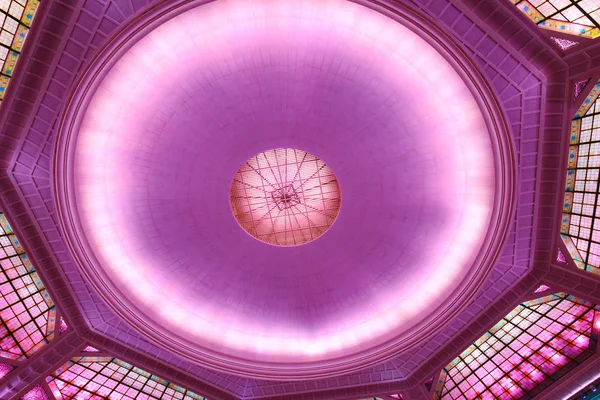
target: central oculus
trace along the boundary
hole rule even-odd
[[[337,179],[333,172],[322,160],[311,154],[301,150],[286,148],[267,150],[254,156],[242,165],[235,175],[230,190],[230,203],[234,217],[243,229],[256,239],[270,244],[282,246],[292,246],[304,244],[316,239],[325,233],[332,225],[338,215],[341,202],[341,195]]]

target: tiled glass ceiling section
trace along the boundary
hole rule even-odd
[[[36,11],[38,7],[40,0],[0,0],[0,86],[0,104],[3,99],[10,79],[12,75]]]
[[[510,399],[531,398],[572,368],[576,366],[595,352],[600,328],[599,307],[585,301],[563,293],[559,293],[521,304],[499,322],[459,356],[443,369],[435,391],[435,399]]]
[[[49,399],[44,389],[41,385],[38,385],[25,394],[21,399],[22,400],[49,400]]]
[[[551,40],[559,47],[564,51],[565,51],[579,44],[578,42],[573,41],[563,38],[554,37],[550,37]]]
[[[30,262],[21,245],[3,213],[0,212],[0,264],[1,268],[0,279],[0,357],[16,360],[22,360],[29,357],[54,338],[54,333],[56,322],[56,309],[50,297]]]
[[[13,365],[12,365],[5,363],[0,363],[0,379],[4,378],[7,374],[13,371],[16,367]]]
[[[198,395],[115,358],[105,357],[76,357],[45,379],[49,386],[56,400],[79,399],[128,399],[203,400],[207,400],[205,397]]]
[[[596,0],[511,0],[516,6],[538,25],[544,28],[552,30],[589,38],[595,38],[600,36],[600,1]]]
[[[585,384],[583,388],[582,388],[575,394],[564,400],[600,400],[600,375],[594,382]]]
[[[563,216],[561,226],[561,235],[566,246],[575,263],[580,268],[595,273],[600,273],[600,206],[599,187],[600,159],[600,82],[598,82],[577,112],[572,122],[565,197],[563,205]]]
[[[533,292],[536,293],[540,293],[546,291],[550,289],[550,287],[546,285],[541,285]]]

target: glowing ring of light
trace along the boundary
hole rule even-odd
[[[492,132],[490,148],[495,164],[494,196],[488,229],[465,230],[465,240],[474,240],[481,234],[481,248],[473,265],[443,310],[423,320],[419,326],[396,337],[347,356],[339,356],[339,347],[352,346],[394,326],[399,319],[407,317],[391,309],[368,321],[370,326],[356,326],[343,333],[320,337],[315,343],[305,338],[292,339],[288,344],[285,340],[259,339],[242,331],[224,335],[221,330],[211,330],[205,322],[190,326],[194,334],[207,335],[205,339],[217,340],[230,349],[256,346],[265,354],[282,354],[311,356],[311,362],[283,364],[266,360],[254,360],[226,351],[217,351],[188,339],[173,337],[173,333],[136,308],[113,281],[118,270],[124,282],[135,282],[128,295],[141,296],[139,305],[155,299],[155,293],[140,271],[129,267],[133,265],[126,258],[127,251],[114,246],[103,248],[107,255],[120,257],[112,265],[99,262],[76,211],[78,201],[73,190],[73,148],[76,144],[77,132],[90,126],[83,118],[92,103],[112,100],[110,94],[97,95],[96,91],[119,58],[150,36],[153,30],[164,37],[168,30],[168,23],[201,2],[182,0],[154,8],[120,34],[121,40],[114,40],[87,70],[75,91],[61,125],[55,165],[56,196],[58,200],[60,221],[71,249],[82,271],[111,308],[158,344],[174,352],[216,369],[252,376],[293,379],[322,376],[331,376],[359,369],[376,363],[424,340],[424,332],[433,332],[464,307],[480,286],[495,261],[508,228],[514,200],[514,158],[507,126],[493,96],[466,56],[440,31],[436,31],[421,17],[411,15],[401,5],[382,2],[375,5],[365,0],[364,4],[380,12],[369,11],[361,5],[335,0],[310,0],[312,5],[333,4],[335,23],[354,25],[359,20],[358,27],[363,35],[374,35],[384,43],[397,46],[398,41],[384,35],[381,24],[393,26],[412,38],[403,43],[399,51],[409,52],[412,60],[422,68],[425,62],[433,62],[430,73],[438,74],[450,67],[461,78],[473,97],[447,103],[447,112],[456,112],[455,126],[465,125],[465,132],[470,121],[476,120]],[[190,325],[190,315],[166,301],[158,316],[174,326]],[[238,11],[255,13],[258,0],[252,4],[245,1]],[[487,162],[476,153],[468,153],[472,165]],[[93,223],[105,224],[106,213],[99,213]],[[432,79],[448,84],[451,80],[432,74]],[[285,13],[285,4],[298,4],[292,0],[288,3],[281,2],[277,11]],[[477,224],[481,213],[475,212],[468,220]],[[423,296],[428,293],[435,296],[435,287],[426,287]],[[449,257],[445,273],[452,273],[452,263]],[[88,206],[100,205],[102,199],[96,197]],[[297,12],[308,12],[306,18],[314,17],[308,7]],[[412,305],[424,301],[425,297],[411,299]],[[99,229],[91,231],[103,236],[108,231]],[[438,88],[443,95],[452,85]],[[389,299],[379,305],[389,307]],[[91,141],[92,148],[102,143]],[[417,52],[415,42],[421,46]],[[471,172],[480,173],[475,167]],[[110,274],[103,267],[111,269]]]

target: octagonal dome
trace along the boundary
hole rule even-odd
[[[211,3],[185,2],[158,15],[144,16],[116,38],[82,79],[62,125],[55,165],[61,223],[82,271],[109,305],[150,339],[182,355],[215,368],[253,376],[299,378],[347,372],[396,354],[425,338],[461,308],[479,286],[494,261],[507,228],[513,163],[505,132],[487,92],[459,55],[420,19],[409,15],[389,15],[356,3],[342,0],[219,0]],[[235,220],[229,201],[231,183],[241,164],[256,154],[279,148],[297,148],[324,159],[335,172],[344,199],[334,225],[317,240],[299,246],[281,247],[265,244],[248,235]]]

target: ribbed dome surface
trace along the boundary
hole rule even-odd
[[[476,267],[493,216],[497,181],[492,137],[478,104],[461,75],[424,39],[398,22],[366,7],[342,0],[220,0],[180,13],[139,39],[110,69],[93,93],[70,153],[73,175],[74,214],[93,266],[119,299],[144,320],[190,346],[251,362],[314,362],[366,352],[388,341],[403,337],[442,312]],[[252,238],[237,224],[230,207],[230,187],[237,170],[250,158],[267,150],[285,148],[300,149],[325,160],[339,181],[344,200],[334,225],[319,239],[301,246],[272,246]]]

